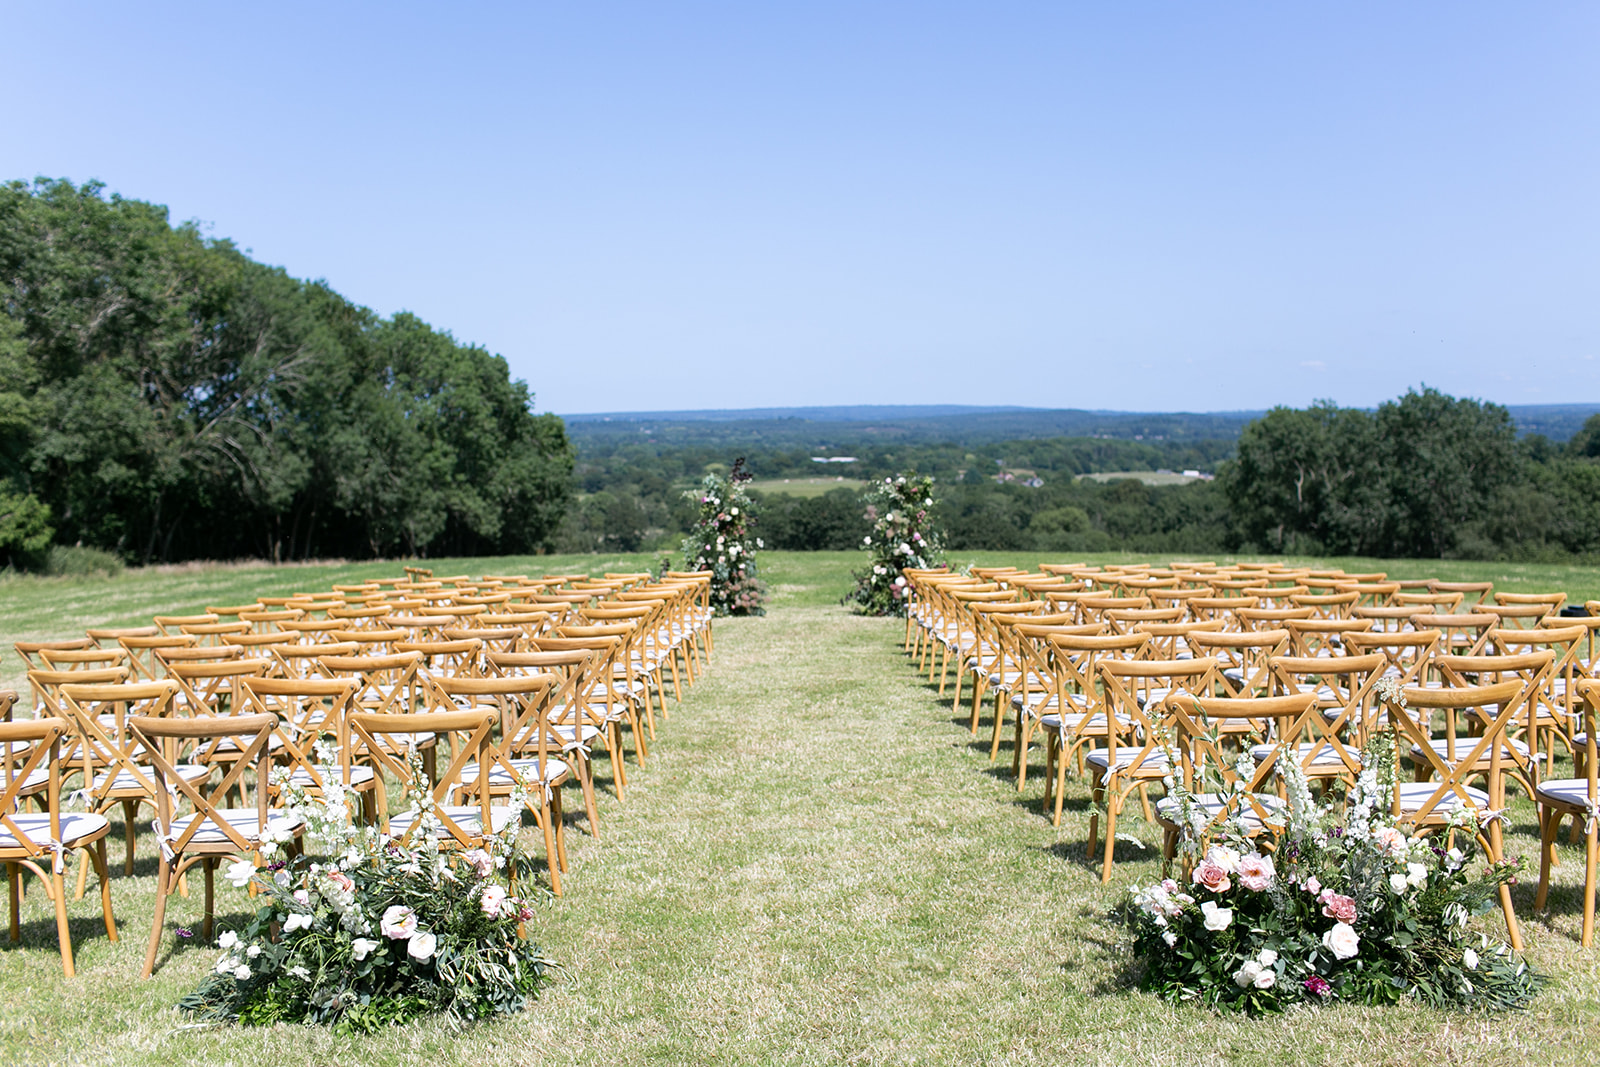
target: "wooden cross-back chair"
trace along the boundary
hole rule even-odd
[[[603,710],[597,710],[588,698],[594,689],[603,658],[592,650],[577,649],[543,652],[486,653],[487,673],[509,676],[544,675],[553,678],[556,686],[546,704],[546,723],[560,740],[562,753],[572,761],[584,791],[592,833],[598,836],[598,815],[594,800],[592,749],[597,740],[605,750],[612,769],[613,785],[619,802],[625,800],[626,776],[625,763],[618,757],[622,747],[621,720],[608,718]]]
[[[1220,683],[1217,660],[1208,657],[1184,660],[1164,661],[1101,659],[1096,665],[1104,691],[1107,728],[1104,747],[1090,750],[1084,759],[1089,769],[1094,807],[1090,815],[1088,857],[1095,858],[1101,809],[1105,810],[1106,828],[1101,883],[1109,881],[1114,858],[1117,820],[1128,797],[1137,790],[1147,821],[1155,821],[1147,790],[1150,783],[1159,783],[1172,768],[1162,740],[1171,733],[1159,710],[1172,694],[1185,693],[1209,700]]]
[[[125,875],[133,873],[138,807],[155,802],[159,787],[145,751],[130,733],[129,719],[139,716],[153,717],[168,716],[179,686],[172,680],[115,684],[64,684],[60,686],[62,705],[78,738],[78,754],[83,776],[87,810],[100,815],[118,805],[123,808],[126,837]],[[211,767],[188,763],[174,766],[177,773],[193,782],[210,777]],[[87,867],[80,869],[78,895],[82,897]]]
[[[1215,826],[1232,819],[1248,838],[1272,833],[1272,821],[1281,817],[1285,808],[1279,781],[1281,761],[1299,759],[1302,746],[1321,743],[1301,739],[1307,734],[1321,738],[1322,720],[1314,693],[1301,693],[1263,697],[1220,698],[1175,691],[1164,698],[1152,718],[1160,717],[1169,727],[1179,765],[1174,774],[1205,823],[1185,820],[1176,797],[1167,797],[1156,807],[1163,832],[1163,856],[1172,860],[1182,832],[1194,833],[1204,846]],[[1252,753],[1254,770],[1247,776],[1240,771],[1237,755],[1240,744]]]
[[[1463,597],[1463,607],[1469,609],[1489,598],[1493,590],[1493,581],[1467,582],[1454,582],[1434,580],[1429,583],[1430,590],[1439,593],[1460,593]]]
[[[1389,661],[1380,652],[1365,655],[1325,657],[1275,656],[1269,660],[1270,696],[1313,696],[1319,715],[1298,725],[1300,734],[1292,751],[1308,781],[1343,779],[1353,784],[1362,769],[1360,752],[1370,733],[1376,701],[1375,687]],[[1265,750],[1258,747],[1250,752],[1253,758],[1263,759]]]
[[[1514,720],[1525,700],[1526,682],[1514,679],[1492,685],[1439,688],[1404,687],[1405,712],[1390,702],[1384,719],[1395,735],[1395,758],[1410,752],[1420,781],[1403,782],[1396,769],[1392,813],[1397,825],[1420,833],[1448,828],[1454,815],[1465,810],[1477,819],[1476,834],[1490,862],[1500,862],[1504,857],[1500,812],[1505,808],[1506,758],[1513,749],[1505,743],[1507,726]],[[1458,760],[1449,760],[1437,751],[1429,726],[1432,711],[1443,711],[1449,718],[1468,709],[1492,707],[1501,709]],[[1500,898],[1512,947],[1521,950],[1522,941],[1508,886],[1501,885]],[[1468,783],[1479,776],[1485,780],[1482,789]]]
[[[1530,628],[1540,626],[1546,618],[1558,614],[1558,608],[1549,602],[1541,601],[1517,602],[1502,604],[1481,604],[1474,610],[1478,612],[1491,614],[1497,617],[1499,628],[1519,627]],[[1510,594],[1496,594],[1497,597],[1510,596]]]
[[[1412,622],[1415,615],[1426,613],[1427,607],[1420,605],[1357,605],[1351,608],[1350,615],[1352,619],[1372,620],[1374,632],[1397,632],[1416,628]]]
[[[1441,634],[1439,652],[1444,654],[1475,655],[1484,653],[1487,649],[1491,631],[1497,626],[1498,620],[1494,615],[1483,613],[1468,613],[1446,614],[1420,613],[1411,617],[1412,626],[1418,630],[1429,629],[1438,630]]]
[[[41,648],[37,654],[46,669],[57,671],[96,670],[128,665],[130,658],[128,653],[121,649],[94,648],[60,650]]]
[[[40,652],[47,650],[55,652],[72,651],[84,651],[98,647],[95,641],[87,637],[72,639],[36,641],[19,640],[13,643],[13,647],[17,654],[24,662],[27,669],[38,669],[46,666],[38,656]]]
[[[568,869],[561,788],[573,775],[572,767],[561,756],[560,740],[550,731],[545,707],[555,682],[548,676],[524,675],[469,678],[433,678],[430,703],[436,714],[490,709],[499,717],[501,739],[493,763],[478,761],[465,765],[459,773],[455,799],[459,802],[468,795],[487,794],[491,799],[509,795],[519,781],[529,796],[527,803],[543,833],[553,892],[561,894],[561,875]]]
[[[1046,701],[1030,709],[1029,721],[1036,721],[1045,739],[1045,791],[1042,810],[1051,811],[1053,825],[1059,826],[1062,812],[1066,771],[1076,757],[1080,774],[1083,770],[1083,751],[1097,742],[1106,745],[1112,733],[1097,665],[1104,659],[1147,659],[1155,643],[1149,634],[1052,633],[1047,636],[1050,670],[1055,690]],[[1026,765],[1026,734],[1018,755],[1023,757],[1018,767],[1019,791]],[[1120,725],[1132,725],[1122,719]]]
[[[1094,624],[1074,624],[1070,613],[1040,614],[1011,613],[991,616],[991,621],[1000,650],[999,660],[1006,667],[991,675],[989,682],[995,693],[995,710],[990,752],[990,762],[998,758],[999,744],[1007,707],[1015,718],[1013,769],[1020,793],[1026,783],[1027,754],[1036,722],[1035,708],[1048,705],[1056,686],[1055,665],[1051,652],[1050,637],[1092,634],[1100,631]]]
[[[1360,655],[1376,652],[1382,653],[1388,661],[1386,676],[1393,676],[1401,685],[1416,686],[1427,685],[1430,680],[1429,666],[1437,652],[1441,634],[1439,630],[1415,630],[1398,632],[1345,631],[1340,641],[1347,654]]]
[[[1239,631],[1195,631],[1187,640],[1195,655],[1215,658],[1219,666],[1218,676],[1226,696],[1244,698],[1270,688],[1268,664],[1271,657],[1286,654],[1289,649],[1291,634],[1285,629]]]
[[[1259,608],[1260,600],[1253,596],[1215,596],[1192,599],[1187,603],[1192,617],[1199,621],[1222,621],[1226,630],[1244,630],[1244,625],[1237,613],[1240,608]]]
[[[450,676],[471,677],[481,674],[481,659],[484,648],[484,642],[474,637],[431,641],[398,641],[393,645],[396,653],[419,653],[423,658],[419,669],[431,676]],[[452,631],[458,633],[474,633],[477,631]]]
[[[9,936],[13,943],[20,941],[21,872],[30,871],[42,881],[53,904],[63,972],[68,979],[76,974],[66,903],[66,853],[81,850],[86,864],[93,863],[100,881],[102,918],[109,941],[119,940],[112,910],[105,840],[110,824],[101,813],[62,812],[60,742],[70,729],[67,720],[50,717],[32,720],[0,722],[0,860],[6,864],[9,884],[10,919]],[[24,812],[22,803],[26,795],[43,802],[44,812]]]
[[[1287,619],[1282,626],[1291,633],[1291,653],[1298,656],[1336,656],[1344,653],[1343,634],[1350,632],[1368,632],[1372,625],[1372,620],[1354,620],[1339,618]]]
[[[1584,880],[1580,942],[1585,949],[1593,944],[1597,871],[1600,860],[1600,820],[1593,816],[1600,808],[1600,761],[1597,757],[1597,708],[1600,704],[1600,680],[1583,678],[1575,682],[1573,733],[1579,740],[1574,754],[1577,767],[1574,776],[1565,778],[1545,778],[1539,782],[1536,795],[1541,833],[1540,880],[1534,903],[1536,911],[1543,912],[1547,906],[1553,868],[1556,862],[1556,840],[1562,820],[1569,816],[1575,820],[1574,832],[1582,832],[1584,840]]]
[[[1350,609],[1360,600],[1360,594],[1355,592],[1337,592],[1322,594],[1308,592],[1290,597],[1291,604],[1297,607],[1312,608],[1316,618],[1327,619],[1339,619],[1348,618]]]
[[[155,796],[160,854],[155,912],[142,975],[151,976],[162,938],[167,898],[178,887],[178,880],[195,863],[203,865],[205,890],[203,936],[209,943],[213,933],[215,867],[221,860],[236,856],[261,866],[264,837],[271,831],[280,831],[294,841],[303,833],[303,819],[289,812],[274,812],[269,806],[271,759],[268,748],[278,721],[275,714],[185,718],[133,716],[128,723],[132,738],[148,755],[159,786]],[[193,779],[183,772],[179,757],[185,749],[214,749],[226,745],[238,754],[216,784]],[[250,769],[255,771],[254,804],[230,807],[225,803],[230,795],[244,795]],[[177,809],[180,798],[189,804],[190,814],[180,815]]]
[[[353,708],[358,683],[352,678],[296,678],[251,677],[240,680],[241,714],[271,714],[279,720],[268,746],[278,767],[288,771],[290,783],[315,796],[326,796],[335,785],[354,792],[361,800],[362,811],[369,820],[375,816],[375,773],[370,763],[356,763],[341,746],[347,739],[343,723]],[[275,797],[282,791],[275,781],[271,788]],[[337,778],[336,783],[326,780],[330,774]],[[334,757],[331,763],[323,759],[326,754]]]

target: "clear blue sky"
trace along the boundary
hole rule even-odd
[[[1600,4],[1469,3],[1020,3],[46,4],[0,0],[0,178],[67,177],[166,205],[300,277],[323,277],[346,296],[385,314],[404,309],[505,356],[547,409],[560,412],[851,403],[972,403],[1149,410],[1254,408],[1323,398],[1367,406],[1420,383],[1510,404],[1600,400]]]

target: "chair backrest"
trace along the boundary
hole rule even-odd
[[[432,641],[400,641],[395,643],[394,650],[398,653],[418,652],[423,658],[421,669],[436,677],[447,676],[471,677],[480,674],[480,663],[484,642],[475,638],[463,638],[454,640]]]
[[[1215,632],[1198,631],[1189,636],[1188,642],[1197,656],[1209,656],[1218,659],[1221,682],[1230,696],[1243,697],[1269,689],[1271,682],[1268,667],[1269,658],[1287,653],[1290,642],[1290,632],[1284,629],[1236,632],[1219,631]]]
[[[1463,605],[1470,608],[1488,598],[1493,589],[1492,581],[1472,582],[1451,582],[1435,580],[1428,583],[1431,590],[1442,593],[1459,593],[1463,595]]]
[[[1310,592],[1296,595],[1290,598],[1295,606],[1312,608],[1318,618],[1335,619],[1348,617],[1350,609],[1360,600],[1360,593],[1352,591],[1320,594]]]
[[[25,641],[21,640],[14,642],[13,647],[28,669],[37,669],[43,664],[37,657],[39,652],[46,650],[55,651],[82,651],[97,647],[95,642],[89,637],[73,639],[38,641]]]
[[[492,825],[490,791],[487,787],[492,768],[501,762],[491,737],[500,716],[492,710],[394,714],[355,712],[347,716],[347,751],[360,750],[365,752],[374,764],[380,831],[390,833],[389,787],[393,781],[403,788],[427,793],[433,803],[433,809],[448,837],[438,844],[469,848],[480,844]],[[410,739],[423,732],[450,739],[451,760],[431,784],[421,777],[422,766],[405,757]],[[453,795],[463,788],[464,772],[470,764],[477,767],[477,794],[481,832],[466,827],[447,810]],[[411,839],[423,820],[413,820],[399,840],[402,845],[420,846]]]
[[[1301,693],[1267,697],[1225,698],[1202,696],[1187,692],[1173,692],[1162,699],[1150,719],[1170,724],[1184,788],[1191,794],[1206,794],[1218,800],[1209,822],[1212,827],[1227,819],[1252,816],[1263,827],[1278,814],[1278,806],[1262,796],[1281,769],[1281,761],[1299,759],[1303,735],[1312,732],[1312,745],[1319,743],[1326,731],[1314,694]],[[1265,754],[1253,760],[1251,774],[1241,774],[1237,750],[1251,751],[1256,745],[1266,748]],[[1356,756],[1356,774],[1361,766]]]
[[[258,850],[260,837],[247,834],[223,813],[229,793],[237,788],[242,794],[249,770],[255,769],[257,828],[267,826],[271,766],[270,741],[278,722],[276,715],[256,714],[174,719],[156,716],[132,716],[128,724],[131,739],[147,753],[159,787],[154,794],[157,811],[157,831],[163,839],[163,849],[180,855],[186,852],[229,854]],[[234,754],[217,784],[209,785],[205,779],[193,781],[178,771],[179,753],[191,745],[200,752],[216,751],[226,743]],[[189,802],[192,814],[177,832],[176,806],[180,797]],[[219,832],[225,840],[217,841],[210,836]]]
[[[62,684],[59,690],[63,707],[79,740],[78,752],[83,764],[85,787],[90,790],[90,810],[96,810],[116,788],[137,788],[151,796],[157,787],[156,780],[144,762],[148,755],[130,735],[128,721],[135,717],[170,717],[171,704],[178,691],[178,683],[169,680],[109,684]],[[94,785],[98,772],[103,769],[98,788]]]
[[[62,718],[46,717],[38,719],[0,722],[0,825],[10,837],[10,843],[0,846],[0,859],[15,859],[45,856],[62,840],[60,820],[60,786],[62,763],[58,744],[69,731],[69,723]],[[47,789],[44,800],[49,817],[47,836],[36,825],[31,832],[14,818],[23,810],[23,789],[35,788],[31,779],[42,770],[47,776]]]
[[[299,771],[309,792],[324,793],[329,785],[324,779],[325,761],[318,757],[318,743],[331,748],[336,755],[344,786],[350,786],[354,760],[349,752],[339,747],[346,740],[345,719],[353,708],[358,684],[354,678],[295,678],[247,677],[239,680],[240,713],[275,716],[278,724],[273,729],[279,740],[276,754],[292,773]]]
[[[359,682],[355,703],[364,710],[381,714],[410,713],[422,705],[424,679],[421,673],[423,658],[419,652],[409,652],[384,655],[350,655],[324,656],[318,661],[323,673],[331,677],[351,677]]]
[[[263,676],[268,672],[269,662],[260,658],[241,658],[233,661],[205,663],[174,663],[169,666],[168,676],[179,685],[179,692],[174,704],[188,714],[222,714],[237,707],[237,685],[242,678]]]
[[[1437,787],[1417,804],[1402,806],[1401,790],[1395,790],[1393,813],[1397,821],[1419,826],[1438,825],[1447,822],[1454,808],[1461,806],[1481,814],[1481,806],[1468,789],[1468,779],[1485,774],[1490,807],[1497,810],[1504,807],[1504,774],[1507,755],[1517,751],[1504,743],[1506,727],[1523,705],[1524,682],[1514,679],[1492,685],[1449,688],[1406,687],[1400,690],[1405,699],[1406,711],[1389,702],[1387,723],[1396,736],[1394,759],[1407,755],[1437,780]],[[1481,735],[1463,742],[1461,750],[1449,755],[1439,753],[1433,745],[1430,715],[1416,713],[1437,710],[1451,712],[1492,706],[1501,709],[1486,725]],[[1446,721],[1454,721],[1454,713],[1446,716]]]
[[[1380,651],[1390,660],[1387,673],[1397,678],[1402,685],[1412,685],[1426,680],[1429,665],[1437,651],[1441,635],[1439,630],[1414,630],[1397,632],[1347,632],[1342,635],[1342,642],[1348,653],[1357,655]]]
[[[1348,632],[1364,632],[1371,629],[1372,621],[1334,617],[1297,620],[1286,620],[1283,625],[1291,634],[1291,645],[1293,654],[1299,656],[1329,656],[1342,651],[1342,635]]]
[[[435,677],[430,687],[430,709],[439,712],[492,708],[500,718],[500,750],[508,757],[534,755],[542,766],[551,753],[561,751],[562,739],[553,733],[548,716],[551,695],[562,691],[561,679],[553,673],[503,675],[480,677]]]

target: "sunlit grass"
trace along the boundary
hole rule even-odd
[[[521,1017],[453,1034],[430,1022],[359,1041],[304,1027],[191,1029],[171,1007],[215,961],[215,951],[193,942],[173,951],[150,982],[137,979],[154,898],[148,833],[135,877],[112,876],[123,941],[107,942],[91,897],[72,907],[80,976],[61,980],[47,902],[35,886],[26,899],[23,945],[0,949],[0,1045],[19,1061],[150,1063],[922,1063],[1589,1063],[1600,992],[1600,951],[1577,947],[1581,854],[1566,848],[1550,917],[1532,915],[1532,879],[1516,889],[1531,961],[1554,979],[1529,1012],[1515,1016],[1449,1015],[1407,1006],[1388,1010],[1337,1008],[1257,1021],[1171,1008],[1126,987],[1124,941],[1103,915],[1126,885],[1159,872],[1154,850],[1123,846],[1110,887],[1084,856],[1087,792],[1074,785],[1060,830],[1040,814],[1036,786],[1019,796],[1009,775],[1009,752],[993,768],[957,713],[922,681],[898,650],[903,623],[854,617],[836,605],[859,555],[767,553],[760,559],[773,593],[766,618],[719,621],[712,671],[671,714],[644,769],[631,773],[627,804],[602,793],[600,841],[571,825],[568,895],[542,911],[536,937],[565,968],[545,999]],[[45,634],[141,620],[157,609],[184,611],[270,589],[313,589],[360,574],[394,573],[394,564],[310,568],[224,567],[138,572],[100,584],[23,580],[0,587],[7,625]],[[438,561],[437,572],[637,569],[647,558],[544,557],[519,561]],[[1566,588],[1577,598],[1600,593],[1554,568],[1522,573],[1519,588]],[[1513,810],[1510,851],[1535,855],[1530,808]],[[222,884],[221,912],[241,915],[247,898]],[[199,902],[177,900],[170,922],[194,924]],[[1125,829],[1154,847],[1160,836],[1134,817]],[[984,553],[978,562],[1026,562],[1034,557]]]

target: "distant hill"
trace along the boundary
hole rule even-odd
[[[587,413],[563,416],[576,443],[649,439],[683,445],[762,445],[774,448],[848,448],[854,444],[923,443],[943,442],[969,445],[1008,440],[1060,437],[1102,437],[1127,440],[1168,441],[1233,440],[1245,425],[1265,412],[1151,413],[993,406],[933,405],[917,406],[854,405],[850,406],[645,412]],[[1600,404],[1507,406],[1521,434],[1540,433],[1558,443],[1572,437],[1589,416],[1600,412]]]

